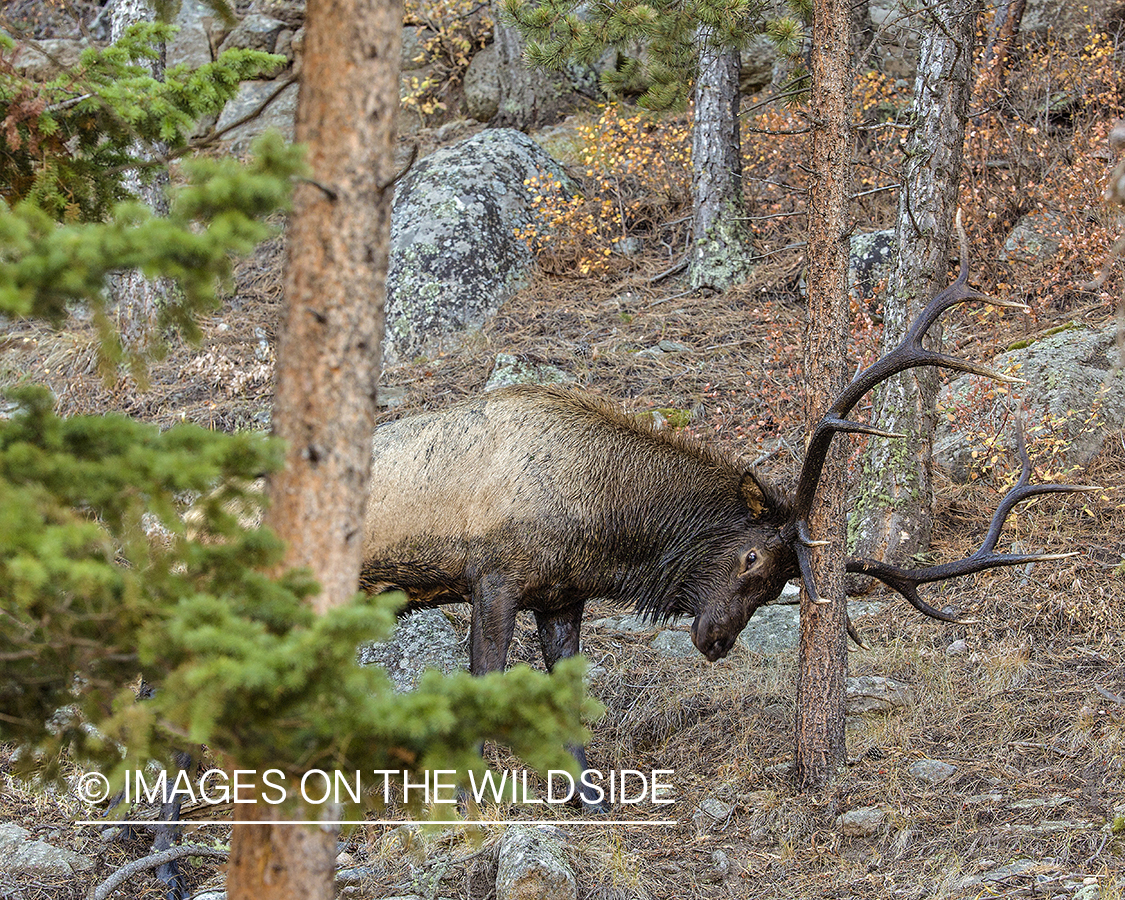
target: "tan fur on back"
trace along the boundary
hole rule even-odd
[[[623,490],[644,490],[660,467],[682,468],[686,464],[715,470],[729,465],[693,443],[655,433],[589,395],[567,389],[514,387],[437,412],[419,415],[380,427],[375,433],[372,492],[367,510],[365,555],[402,544],[424,534],[435,537],[474,537],[510,524],[548,516],[589,515],[591,504],[624,501]],[[657,452],[628,452],[640,442],[655,448]]]

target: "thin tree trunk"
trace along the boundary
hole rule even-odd
[[[996,6],[989,32],[986,47],[982,59],[983,68],[987,71],[990,67],[994,68],[994,78],[997,84],[1001,82],[1019,33],[1026,6],[1026,0],[1002,0]]]
[[[307,144],[311,181],[298,186],[288,239],[287,302],[276,375],[273,428],[288,444],[285,469],[270,480],[267,524],[288,543],[285,565],[310,569],[323,589],[312,601],[318,612],[347,602],[357,591],[362,549],[362,522],[370,475],[371,430],[374,421],[389,243],[402,12],[401,3],[369,0],[309,0],[296,130],[296,141]],[[305,817],[309,812],[250,804],[242,815],[263,824],[235,826],[227,890],[231,900],[327,900],[334,897],[333,862],[336,852],[336,830],[272,824],[271,819]]]
[[[694,220],[692,252],[688,278],[693,289],[710,288],[721,291],[747,280],[754,271],[748,260],[751,243],[746,225],[742,191],[739,113],[739,80],[740,62],[738,50],[715,48],[707,38],[707,28],[700,29],[700,51],[699,72],[694,87],[693,147],[692,151]]]
[[[888,283],[883,339],[884,352],[897,345],[920,310],[948,282],[948,252],[957,199],[970,89],[970,73],[977,0],[951,0],[927,13],[941,18],[925,29],[915,86],[913,129],[908,140],[896,230],[897,261]],[[878,393],[874,416],[880,428],[906,435],[905,439],[870,438],[851,522],[856,554],[902,565],[929,549],[932,517],[932,440],[939,380],[934,369],[926,367],[905,372],[888,381]],[[940,343],[940,329],[930,329],[931,341]]]
[[[847,378],[846,344],[849,330],[846,276],[848,257],[848,210],[856,141],[851,127],[852,101],[850,3],[846,0],[817,0],[814,9],[812,48],[812,108],[815,118],[811,150],[813,174],[809,200],[809,303],[804,356],[807,390],[804,414],[811,427],[827,409]],[[814,505],[810,521],[811,536],[830,543],[813,552],[813,574],[824,605],[813,604],[802,587],[796,731],[796,783],[803,789],[819,788],[832,783],[845,759],[844,724],[844,685],[846,670],[846,606],[843,587],[845,464],[846,442],[834,441],[823,469],[818,503]]]
[[[128,270],[112,276],[109,281],[109,290],[117,309],[118,329],[125,350],[132,357],[148,357],[158,340],[158,314],[172,290],[171,282],[164,278],[149,279],[138,270]],[[161,167],[149,173],[149,178],[144,182],[136,170],[127,170],[122,179],[125,188],[144,203],[158,216],[166,216],[168,212],[167,189],[170,182],[166,168]],[[116,42],[128,27],[137,23],[151,21],[156,17],[150,0],[117,0],[111,14],[111,41]],[[165,68],[165,49],[162,44],[159,56],[151,62],[151,75],[158,80],[163,80]],[[133,154],[140,159],[149,159],[149,149],[138,142],[133,146]],[[165,148],[156,147],[157,153]]]

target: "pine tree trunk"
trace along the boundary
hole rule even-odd
[[[288,543],[285,566],[309,568],[323,589],[312,601],[319,612],[346,602],[357,592],[378,375],[389,242],[402,12],[401,3],[369,0],[309,0],[295,139],[307,145],[311,181],[298,186],[288,240],[285,317],[278,352],[273,419],[274,432],[287,441],[286,468],[271,479],[266,523]],[[278,809],[255,803],[240,814],[263,823],[235,827],[228,879],[230,900],[326,900],[335,896],[332,872],[336,849],[334,829],[273,825],[270,819],[307,817],[309,810]]]
[[[748,260],[751,243],[746,225],[742,191],[739,110],[739,51],[714,47],[707,39],[707,29],[701,29],[699,73],[694,86],[694,115],[692,144],[694,211],[693,243],[689,269],[689,278],[692,289],[709,288],[720,291],[748,280],[753,270]]]
[[[847,378],[846,346],[849,329],[846,277],[848,258],[849,204],[856,145],[852,128],[850,3],[846,0],[817,0],[814,9],[812,48],[812,109],[816,111],[811,150],[813,174],[809,200],[809,304],[804,355],[807,388],[805,414],[811,426],[820,419]],[[834,441],[823,469],[818,498],[809,521],[812,537],[831,543],[813,551],[813,571],[818,591],[827,604],[814,604],[802,588],[796,727],[796,781],[801,789],[819,788],[832,783],[845,760],[844,725],[844,685],[846,670],[846,606],[843,587],[845,465],[846,442]]]
[[[118,330],[126,353],[134,357],[148,356],[157,342],[158,313],[169,297],[171,282],[165,278],[148,279],[138,270],[128,270],[112,276],[109,281],[109,290],[117,310]],[[143,182],[136,170],[127,170],[122,179],[125,188],[144,203],[158,216],[166,216],[168,212],[167,191],[169,180],[167,168],[159,167]],[[155,13],[150,0],[116,0],[111,17],[111,41],[116,42],[130,25],[154,20]],[[163,80],[165,68],[164,46],[160,47],[159,57],[151,62],[151,75],[158,80]],[[140,159],[149,159],[150,149],[138,143],[133,146],[133,154]],[[157,146],[156,151],[161,154],[165,148]]]
[[[982,67],[987,71],[991,65],[995,70],[993,76],[997,84],[1001,82],[1019,33],[1026,6],[1026,0],[1002,0],[996,6],[989,32],[986,47],[982,59]]]
[[[898,344],[922,307],[948,283],[948,256],[959,183],[970,88],[970,73],[977,0],[950,0],[927,13],[941,19],[925,28],[916,81],[913,115],[915,125],[908,140],[896,230],[897,261],[888,283],[883,340],[884,352]],[[932,440],[939,379],[934,369],[926,367],[904,372],[884,384],[876,398],[874,419],[880,428],[906,435],[905,440],[869,439],[851,525],[856,554],[903,565],[929,549],[932,514]],[[940,342],[940,329],[930,329],[931,341]]]

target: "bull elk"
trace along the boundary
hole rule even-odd
[[[956,281],[929,302],[900,345],[856,376],[814,428],[796,488],[786,493],[734,458],[676,434],[657,431],[584,392],[557,387],[519,386],[380,426],[374,434],[374,474],[366,519],[361,587],[372,593],[397,587],[409,596],[408,610],[452,602],[471,602],[470,671],[479,675],[505,668],[517,610],[533,612],[546,667],[578,652],[581,619],[586,601],[599,597],[656,620],[692,615],[692,642],[710,662],[725,656],[757,608],[777,599],[785,582],[800,575],[810,596],[819,601],[810,566],[808,520],[829,445],[838,432],[895,436],[847,418],[862,396],[894,374],[919,366],[933,366],[1013,381],[983,367],[922,347],[923,336],[945,310],[969,299],[989,299],[968,286],[968,244],[958,220],[962,263]],[[912,571],[868,558],[847,558],[846,569],[880,580],[929,617],[959,621],[921,600],[920,585],[997,567],[1058,558],[1059,554],[1006,554],[994,552],[1006,515],[1016,504],[1038,494],[1084,490],[1075,486],[1030,484],[1030,464],[1021,439],[1022,478],[1000,503],[981,548],[967,559]],[[587,768],[583,749],[574,748],[580,767]]]

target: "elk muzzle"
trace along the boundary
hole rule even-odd
[[[694,645],[710,662],[715,662],[724,657],[730,652],[742,628],[733,628],[730,620],[717,619],[709,609],[705,609],[693,619],[691,634]]]

